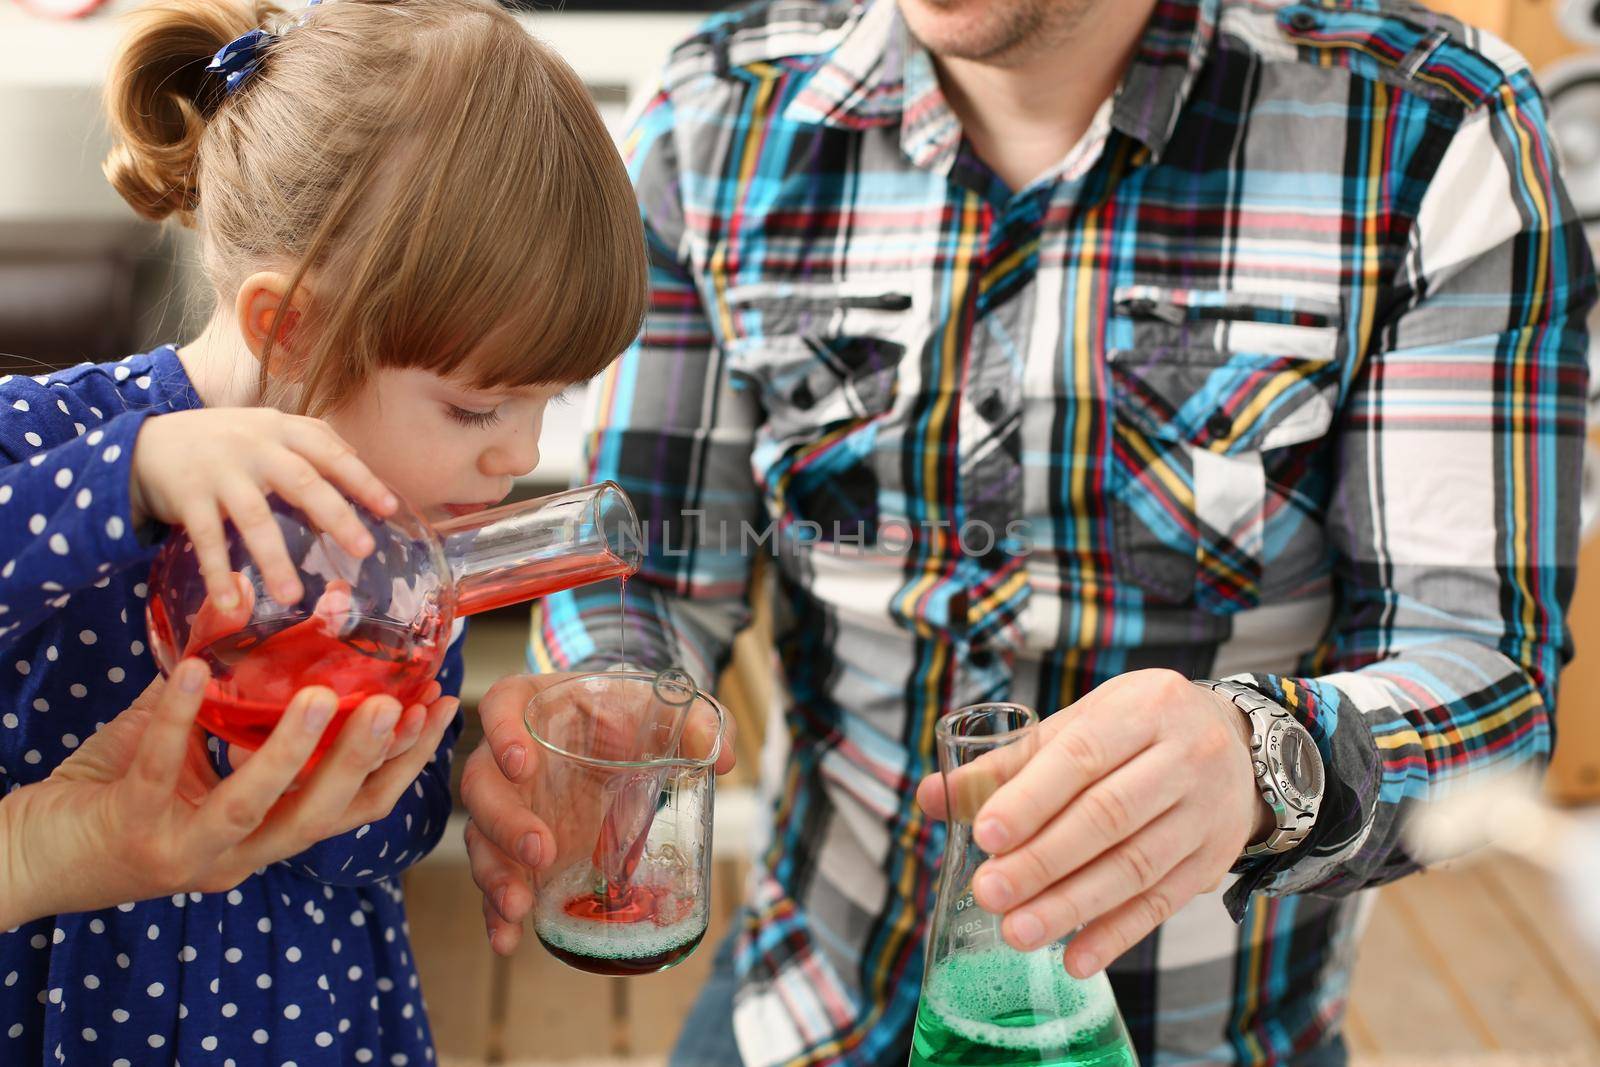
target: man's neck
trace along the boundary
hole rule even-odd
[[[943,91],[975,150],[1013,190],[1018,191],[1062,162],[1088,129],[1101,104],[1112,94],[1130,63],[1156,0],[1113,0],[1098,6],[1077,26],[1057,40],[1041,42],[1025,54],[989,62],[934,55]]]

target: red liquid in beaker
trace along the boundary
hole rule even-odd
[[[573,918],[595,922],[619,924],[650,922],[663,927],[681,921],[689,916],[694,906],[693,899],[685,899],[668,887],[652,885],[638,885],[618,890],[608,887],[605,891],[579,894],[569,899],[563,906],[563,911]]]
[[[595,951],[577,952],[572,943],[560,944],[540,933],[540,941],[551,954],[570,966],[593,973],[617,977],[644,975],[667,969],[687,957],[697,948],[705,932],[704,923],[667,946],[653,950],[661,932],[691,920],[697,903],[663,886],[637,885],[618,892],[610,891],[578,894],[568,899],[561,909],[568,918],[594,924],[594,935],[582,938],[586,945],[593,943]]]

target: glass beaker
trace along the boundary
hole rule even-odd
[[[578,969],[610,976],[631,976],[661,972],[688,957],[702,940],[709,920],[714,767],[723,742],[726,718],[723,708],[681,671],[645,672],[617,670],[577,676],[543,689],[529,704],[524,721],[536,745],[531,807],[555,834],[557,858],[535,874],[534,931],[553,956]]]
[[[1008,702],[971,705],[942,716],[936,725],[939,761],[948,803],[948,832],[913,1039],[910,1067],[1137,1067],[1137,1060],[1104,971],[1082,981],[1067,973],[1062,955],[1071,936],[1027,952],[1015,950],[1001,938],[1001,918],[976,906],[971,879],[988,855],[973,842],[972,823],[984,802],[1027,761],[1038,745],[1038,717],[1028,708]]]
[[[224,610],[209,599],[192,543],[180,528],[155,557],[149,580],[147,619],[152,654],[164,675],[186,656],[204,658],[213,673],[198,719],[206,729],[228,741],[255,748],[264,742],[297,690],[308,685],[326,685],[340,697],[334,723],[323,733],[322,747],[332,743],[344,719],[370,695],[389,694],[409,705],[436,675],[448,647],[456,618],[603,579],[632,575],[639,563],[643,543],[630,501],[615,483],[608,482],[467,515],[433,526],[404,504],[386,521],[352,502],[353,509],[375,539],[375,551],[357,560],[277,496],[270,498],[273,515],[300,576],[303,592],[298,602],[284,605],[272,599],[252,556],[229,523],[230,564],[240,596],[236,609]]]

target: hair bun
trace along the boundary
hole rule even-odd
[[[102,166],[108,181],[139,215],[157,221],[175,214],[185,226],[192,225],[198,200],[194,166],[207,121],[225,97],[223,82],[205,69],[219,48],[263,23],[278,10],[268,3],[240,3],[229,0],[160,0],[135,10],[128,18],[128,29],[108,76],[104,100],[114,143]]]

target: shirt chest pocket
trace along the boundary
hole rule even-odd
[[[910,308],[910,298],[892,289],[842,289],[832,286],[758,285],[729,290],[726,303],[735,334],[724,342],[734,387],[751,390],[760,404],[761,418],[752,455],[753,470],[773,517],[815,523],[822,540],[876,538],[880,489],[893,464],[886,459],[881,438],[901,396],[907,346],[895,337],[902,312]]]
[[[1341,371],[1342,317],[1337,303],[1248,293],[1129,287],[1117,292],[1114,334],[1122,343],[1107,352],[1114,405],[1114,511],[1118,570],[1156,601],[1226,614],[1259,604],[1268,588],[1289,588],[1321,565],[1320,528],[1305,512],[1301,486],[1282,483],[1309,466],[1301,461],[1324,446],[1337,404]]]
[[[737,387],[755,390],[763,411],[762,436],[774,443],[801,448],[821,437],[877,419],[892,408],[897,392],[898,367],[905,350],[899,343],[880,337],[810,333],[781,336],[765,336],[736,343],[729,348],[730,368]]]

